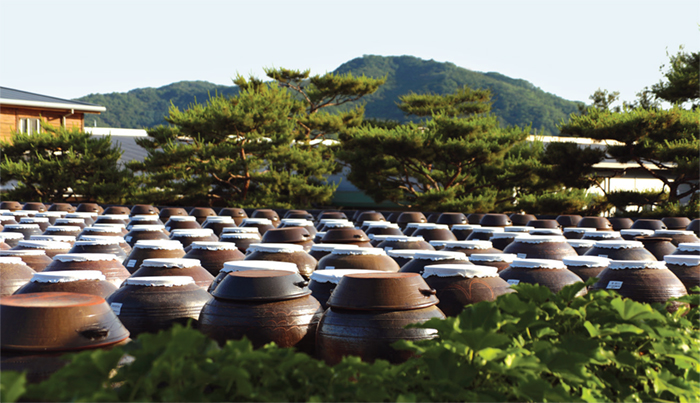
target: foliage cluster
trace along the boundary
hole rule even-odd
[[[110,350],[85,351],[71,356],[71,363],[43,383],[27,385],[22,374],[2,372],[2,400],[10,402],[16,399],[70,401],[490,401],[668,401],[691,402],[700,394],[700,331],[697,320],[699,311],[686,305],[670,314],[661,304],[649,305],[622,298],[612,291],[596,291],[581,297],[574,296],[585,284],[579,283],[567,287],[557,294],[542,286],[525,284],[515,286],[517,293],[507,294],[492,302],[483,302],[469,306],[456,318],[434,319],[418,326],[438,329],[439,338],[421,342],[399,341],[394,346],[414,351],[416,356],[404,363],[392,365],[385,361],[362,362],[356,357],[349,357],[332,367],[305,354],[270,344],[255,351],[248,340],[229,341],[222,347],[195,330],[178,326],[156,335],[144,334],[128,345]],[[133,358],[133,362],[118,366],[124,353]],[[682,300],[697,305],[700,297],[693,295]]]

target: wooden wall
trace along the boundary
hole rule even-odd
[[[64,110],[53,111],[29,108],[2,106],[0,109],[0,140],[5,141],[10,140],[12,132],[18,130],[19,119],[24,118],[39,118],[53,126],[59,127],[62,123],[62,117],[71,112]],[[74,114],[66,117],[66,127],[69,129],[74,129],[84,130],[84,113],[80,112],[75,112]]]

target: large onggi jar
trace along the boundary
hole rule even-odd
[[[400,268],[399,272],[416,273],[423,275],[425,266],[441,264],[456,263],[472,266],[467,256],[462,252],[427,251],[419,251],[412,257],[414,258]]]
[[[171,232],[170,239],[178,241],[182,244],[186,252],[189,252],[190,246],[193,242],[218,242],[219,238],[214,233],[212,229],[176,229]]]
[[[671,272],[677,276],[680,281],[684,284],[688,293],[693,293],[691,290],[695,287],[700,287],[700,255],[668,255],[663,258],[667,267]]]
[[[102,298],[106,298],[118,289],[113,283],[108,281],[102,272],[95,270],[73,270],[71,271],[54,271],[35,273],[29,282],[20,288],[15,293],[16,295],[43,292],[69,292],[73,293],[95,295]]]
[[[318,270],[349,269],[358,269],[380,271],[397,272],[400,268],[396,262],[385,253],[382,249],[376,248],[368,248],[356,247],[344,248],[341,247],[333,249],[331,253],[322,258],[318,263]]]
[[[336,286],[345,275],[349,274],[366,273],[371,272],[370,270],[356,269],[335,269],[331,270],[317,270],[312,273],[308,288],[312,291],[312,296],[318,300],[323,310],[327,309],[327,302]]]
[[[168,235],[165,231],[164,225],[152,224],[146,225],[133,225],[130,230],[130,231],[124,238],[127,243],[133,248],[137,241],[146,240],[168,240],[170,239]]]
[[[186,253],[183,248],[181,243],[177,241],[163,240],[142,240],[136,242],[128,257],[124,261],[124,265],[128,271],[132,274],[138,270],[145,259],[170,258],[182,258]]]
[[[120,245],[122,239],[118,237],[100,237],[103,239],[80,240],[76,241],[69,251],[68,253],[87,254],[91,253],[102,254],[114,254],[122,261],[126,259],[127,255]]]
[[[161,226],[162,230],[167,234],[168,232],[164,230],[164,223],[160,220],[158,216],[152,215],[138,215],[134,216],[131,216],[129,222],[126,226],[126,229],[130,231],[134,225],[157,225]]]
[[[567,243],[572,246],[579,256],[583,255],[591,249],[592,249],[596,242],[591,240],[573,239],[567,239]]]
[[[700,255],[700,243],[681,243],[675,251],[670,255]]]
[[[296,264],[289,262],[267,261],[244,260],[242,261],[232,261],[224,263],[224,266],[215,277],[207,291],[210,293],[214,291],[218,285],[227,275],[234,272],[256,270],[273,270],[290,272],[295,273],[299,273]]]
[[[481,228],[480,224],[462,224],[460,225],[453,225],[451,229],[452,232],[458,240],[462,241],[467,239],[471,234],[475,228]]]
[[[318,261],[319,261],[324,257],[330,254],[336,248],[358,248],[358,245],[342,244],[332,244],[327,243],[323,244],[315,244],[310,248],[309,254],[313,257]]]
[[[28,283],[36,272],[23,262],[20,257],[0,257],[0,296],[5,296],[13,294],[18,289]]]
[[[272,221],[266,218],[245,218],[238,227],[250,227],[257,228],[258,232],[262,237],[267,230],[275,228]]]
[[[191,216],[171,216],[168,221],[164,223],[166,231],[171,232],[176,229],[198,229],[202,228],[200,223],[197,221],[197,217]]]
[[[395,236],[387,236],[383,241],[379,243],[376,247],[382,249],[387,252],[394,249],[409,249],[430,250],[434,250],[434,247],[424,240],[423,237]]]
[[[70,243],[64,242],[49,241],[33,240],[21,240],[16,247],[13,248],[16,250],[44,250],[47,256],[51,258],[59,254],[67,253],[71,250],[72,246]]]
[[[567,266],[568,269],[580,277],[584,282],[592,277],[596,277],[609,265],[610,259],[596,256],[578,256],[576,257],[568,257],[563,259],[563,263]]]
[[[37,272],[43,271],[48,265],[52,263],[52,258],[48,257],[45,250],[0,250],[0,257],[18,257],[28,266],[33,270]]]
[[[516,255],[520,259],[546,259],[561,260],[566,257],[571,257],[578,256],[578,254],[563,236],[531,236],[527,237],[516,238],[502,251],[505,253],[511,253]]]
[[[469,261],[475,265],[488,266],[495,267],[499,273],[500,272],[510,266],[511,263],[516,259],[516,255],[512,254],[500,253],[476,253],[469,256]]]
[[[657,261],[656,257],[652,253],[645,249],[642,243],[637,241],[599,241],[583,256],[598,256],[608,258],[612,260],[634,260]]]
[[[299,272],[304,278],[308,280],[311,274],[316,268],[318,262],[304,250],[303,246],[292,244],[261,244],[250,245],[245,260],[264,260],[288,262],[294,263],[297,265]]]
[[[53,261],[42,271],[47,272],[63,271],[80,270],[95,270],[99,271],[105,275],[106,279],[117,287],[120,287],[123,282],[130,274],[122,264],[121,259],[112,254],[88,253],[69,253],[57,255],[53,258]]]
[[[214,231],[215,235],[220,236],[224,228],[237,227],[232,217],[228,216],[208,216],[202,224],[202,228],[208,228]]]
[[[70,226],[66,225],[64,226],[58,225],[54,225],[48,227],[43,233],[43,235],[48,235],[71,236],[76,237],[82,232],[82,228],[78,226]]]
[[[581,278],[569,270],[561,260],[545,259],[515,259],[508,268],[499,273],[500,277],[512,285],[516,285],[522,283],[539,284],[548,288],[554,293],[556,293],[566,286],[578,282],[582,282]],[[586,290],[584,287],[577,295],[586,295]]]
[[[220,242],[224,242],[233,243],[242,253],[247,253],[248,249],[251,245],[258,244],[261,242],[261,237],[258,232],[256,228],[252,228],[256,233],[232,233],[223,232],[220,238]]]
[[[487,241],[496,233],[505,232],[503,227],[483,227],[483,226],[479,228],[474,228],[471,233],[467,238],[467,240],[482,240]]]
[[[214,278],[207,270],[203,268],[198,259],[172,258],[162,258],[158,259],[147,259],[142,262],[140,268],[132,274],[131,278],[140,277],[167,276],[181,276],[192,277],[197,285],[205,290],[209,288]]]
[[[412,260],[416,253],[423,251],[419,249],[394,249],[385,253],[390,257],[401,267],[406,264]]]
[[[244,260],[245,256],[235,245],[229,242],[193,242],[190,246],[190,250],[183,258],[198,259],[203,267],[214,276],[218,274],[226,262]]]
[[[20,233],[7,232],[3,232],[1,233],[0,234],[0,240],[1,240],[7,245],[11,248],[12,248],[18,245],[20,240],[24,240],[24,235]],[[36,235],[31,235],[34,236]]]
[[[465,253],[468,257],[475,253],[502,253],[502,251],[493,247],[492,243],[490,241],[476,240],[466,240],[464,241],[450,241],[446,243],[442,251],[453,251]]]

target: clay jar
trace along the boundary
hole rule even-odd
[[[439,215],[436,221],[437,224],[442,224],[447,225],[450,229],[454,225],[461,225],[468,224],[467,218],[463,213],[451,212],[446,212]]]
[[[0,240],[1,240],[10,248],[7,248],[7,249],[15,247],[20,243],[18,242],[24,239],[24,235],[19,233],[7,232],[3,232],[1,233],[0,234]]]
[[[513,254],[499,253],[476,253],[469,256],[469,261],[474,265],[486,266],[495,267],[498,273],[510,266],[516,257],[517,256]]]
[[[43,232],[38,224],[6,224],[1,232],[8,232],[19,233],[23,235],[24,239],[28,239],[33,235],[39,235]]]
[[[14,294],[26,294],[42,292],[69,292],[73,293],[95,295],[102,298],[106,298],[118,289],[113,283],[108,281],[102,272],[90,270],[75,270],[73,271],[58,271],[35,273],[29,282],[17,290]]]
[[[622,296],[639,302],[652,303],[656,302],[663,303],[672,298],[687,295],[685,286],[666,266],[664,262],[652,261],[632,261],[619,260],[611,261],[608,267],[600,273],[598,281],[590,289],[597,289],[614,290]]]
[[[0,257],[17,257],[21,258],[23,262],[33,270],[37,272],[43,271],[48,265],[52,263],[52,259],[46,255],[46,251],[42,250],[0,250]]]
[[[597,229],[593,228],[585,227],[568,227],[563,229],[563,236],[568,239],[581,239],[589,232],[597,232]]]
[[[288,228],[276,228],[268,230],[262,237],[261,243],[287,243],[301,245],[306,252],[310,251],[313,244],[313,238],[309,232],[303,227],[290,227]]]
[[[424,240],[429,242],[433,240],[442,240],[449,241],[451,240],[456,241],[457,239],[452,233],[447,225],[443,224],[432,224],[429,226],[424,226],[415,230],[410,236],[422,236]]]
[[[332,270],[317,270],[312,273],[308,288],[312,291],[312,296],[320,303],[323,310],[327,309],[327,301],[330,297],[333,291],[343,276],[348,274],[367,273],[372,271],[359,269],[336,269]]]
[[[309,213],[305,210],[287,210],[284,215],[283,218],[290,219],[300,219],[309,220],[313,221],[314,218],[312,214]]]
[[[402,234],[408,236],[412,236],[413,233],[420,228],[426,227],[431,228],[432,228],[437,224],[428,222],[429,223],[407,223],[405,227],[402,231]]]
[[[122,237],[128,233],[123,225],[124,224],[96,224],[93,226],[84,228],[78,236],[78,238],[85,236],[103,236]],[[131,247],[127,244],[130,252]]]
[[[619,231],[623,229],[630,229],[634,223],[635,222],[631,219],[626,217],[612,217],[608,218],[608,220],[611,224],[614,231]]]
[[[537,219],[535,215],[530,214],[526,214],[512,213],[509,217],[511,221],[513,226],[526,226],[529,221]]]
[[[653,235],[653,237],[667,237],[672,239],[673,245],[677,246],[681,243],[696,243],[700,242],[700,240],[692,231],[680,230],[656,230]]]
[[[476,253],[502,253],[502,251],[493,247],[492,243],[490,241],[474,240],[467,240],[463,241],[450,241],[446,243],[442,251],[455,251],[465,253],[466,256]]]
[[[32,277],[36,272],[23,262],[20,257],[0,257],[0,296],[6,296],[10,295],[30,281]]]
[[[395,249],[409,249],[430,250],[434,250],[434,247],[432,246],[421,237],[395,236],[387,236],[383,241],[379,243],[376,247],[384,250],[385,251],[389,251]]]
[[[670,255],[700,255],[700,243],[681,243],[675,251]]]
[[[535,219],[537,220],[532,220],[527,223],[527,226],[530,226],[536,228],[561,228],[561,224],[556,220],[548,219]]]
[[[521,259],[546,259],[561,260],[566,257],[571,257],[578,256],[578,254],[563,236],[530,236],[528,237],[515,238],[512,243],[505,248],[502,252],[516,254]]]
[[[496,232],[488,239],[492,244],[494,248],[502,250],[515,240],[514,239],[522,237],[528,237],[530,234],[519,232]]]
[[[125,241],[121,236],[114,236],[92,235],[81,235],[78,239],[78,241],[90,241],[103,242],[110,244],[116,244],[123,252],[125,257],[130,253],[132,248]],[[73,243],[73,247],[76,245]],[[121,256],[121,253],[118,254]]]
[[[360,213],[355,221],[355,225],[362,228],[362,224],[366,221],[379,221],[383,222],[386,221],[385,217],[381,213],[374,211],[367,211]]]
[[[369,247],[371,246],[369,237],[362,230],[353,228],[330,228],[323,236],[320,243],[336,243],[356,245],[362,247]]]
[[[35,216],[38,218],[47,218],[50,225],[55,225],[55,223],[58,218],[62,218],[66,216],[67,212],[51,211],[46,211],[48,212],[39,213]]]
[[[401,267],[406,264],[412,260],[416,253],[423,251],[418,249],[394,249],[385,253],[390,257]]]
[[[637,241],[599,241],[583,256],[596,256],[605,257],[614,260],[629,260],[652,261],[658,260],[652,253],[645,249],[642,243]]]
[[[85,254],[89,253],[106,254],[112,254],[118,257],[120,262],[121,261],[125,260],[127,256],[126,252],[120,246],[122,239],[118,237],[102,237],[102,239],[86,240],[77,240],[68,253],[72,253]]]
[[[193,242],[188,253],[183,258],[198,259],[201,265],[215,277],[223,267],[225,262],[244,260],[245,256],[234,244],[227,242]]]
[[[404,229],[408,223],[414,222],[417,223],[426,223],[427,221],[426,217],[420,212],[402,212],[397,219],[396,222],[402,230]]]
[[[556,217],[556,220],[562,228],[572,227],[576,227],[579,222],[581,221],[582,217],[583,216],[577,215],[560,215]]]
[[[461,252],[426,251],[419,251],[413,255],[413,259],[401,267],[400,272],[423,274],[425,267],[431,265],[455,263],[472,266],[467,256]]]
[[[311,236],[312,237],[316,235],[317,231],[314,225],[313,221],[302,219],[285,218],[281,220],[281,225],[277,228],[295,228],[297,227],[306,229]]]
[[[433,329],[405,328],[408,324],[421,323],[433,318],[445,318],[444,314],[436,306],[438,301],[433,291],[417,273],[396,273],[375,272],[363,274],[348,274],[342,278],[327,302],[329,306],[318,325],[316,350],[318,358],[332,365],[338,363],[344,356],[353,355],[370,362],[380,358],[393,363],[403,362],[413,355],[405,350],[394,350],[391,346],[395,341],[403,339],[414,341],[433,339],[438,336],[437,331]]]
[[[206,218],[202,225],[202,228],[208,228],[213,230],[215,235],[220,236],[224,228],[232,227],[236,227],[235,223],[231,217],[227,216],[215,217],[211,216]]]
[[[104,211],[103,207],[96,203],[81,203],[76,207],[75,211],[78,212],[93,212],[98,214],[102,214]]]
[[[599,231],[608,231],[612,230],[612,224],[605,217],[591,216],[584,217],[578,222],[577,227],[586,227],[595,228]]]
[[[125,206],[109,206],[102,211],[102,215],[124,215],[128,216],[130,213],[130,208],[129,208]]]
[[[43,203],[39,202],[28,202],[23,205],[22,210],[28,210],[40,212],[44,212],[48,210],[46,207]]]
[[[384,250],[377,248],[366,248],[356,247],[347,248],[340,247],[334,248],[331,253],[318,261],[318,270],[349,269],[358,269],[380,271],[397,272],[400,268],[397,263],[384,252]]]
[[[78,226],[60,226],[50,226],[44,231],[43,235],[50,235],[71,236],[76,237],[82,232],[82,228]]]
[[[213,217],[217,215],[213,209],[204,207],[195,207],[190,210],[189,215],[195,217],[197,222],[201,225],[209,217]]]
[[[189,251],[189,246],[194,242],[218,242],[219,238],[214,233],[212,229],[175,229],[171,232],[170,239],[178,241],[182,244],[186,252]]]
[[[673,239],[669,237],[651,236],[641,236],[634,238],[643,244],[645,249],[652,253],[657,260],[662,261],[664,256],[672,254],[678,248],[672,243]]]
[[[369,223],[366,221],[362,224],[367,226],[363,227],[363,229],[368,236],[371,234],[374,235],[403,235],[398,225],[396,224],[385,222],[379,223],[371,222]]]
[[[161,209],[158,215],[160,221],[164,223],[168,221],[171,216],[187,216],[188,212],[184,208],[178,207],[168,207]]]
[[[136,216],[131,216],[129,221],[127,225],[126,224],[126,229],[130,231],[135,225],[157,225],[167,234],[168,232],[164,230],[164,223],[157,216],[153,215],[138,215]]]
[[[255,230],[255,233],[230,233],[224,232],[221,234],[220,241],[223,242],[233,243],[241,252],[246,253],[248,249],[251,245],[261,243],[261,237],[258,232],[256,228],[251,228]]]
[[[166,276],[184,276],[193,278],[196,285],[206,290],[215,278],[207,270],[203,268],[198,259],[172,258],[160,258],[158,259],[145,259],[138,270],[132,274],[132,278],[141,277]]]
[[[206,290],[196,285],[194,280],[190,277],[184,276],[159,276],[155,277],[133,277],[126,280],[121,288],[108,297],[107,301],[114,312],[134,338],[142,333],[155,333],[169,328],[177,323],[184,325],[191,321],[195,329],[203,306],[212,298]]]
[[[601,271],[606,268],[611,260],[610,259],[596,256],[579,256],[564,258],[563,262],[569,270],[579,276],[584,282],[593,277],[598,277]]]
[[[165,231],[164,225],[133,225],[128,234],[124,238],[127,243],[133,248],[137,241],[146,240],[169,240],[169,236]]]
[[[664,257],[664,260],[668,269],[684,284],[688,293],[694,293],[690,290],[694,287],[700,287],[700,256],[696,255],[670,255]]]
[[[340,229],[345,228],[350,229],[354,229],[353,223],[347,220],[343,219],[322,219],[316,227],[317,232],[322,232],[324,233],[331,229]]]
[[[37,224],[42,232],[44,231],[51,225],[48,218],[46,217],[22,217],[19,222],[19,224]]]
[[[563,232],[561,229],[555,228],[535,228],[528,231],[529,236],[530,235],[541,236],[558,236],[563,237]]]
[[[81,231],[87,226],[84,219],[82,218],[57,218],[55,222],[55,226],[63,226],[80,227]]]
[[[95,223],[95,219],[98,217],[98,213],[84,212],[76,212],[74,213],[70,213],[66,214],[65,218],[68,219],[82,219],[86,226],[91,226]]]
[[[15,211],[23,209],[22,208],[22,204],[16,201],[3,201],[1,202],[0,203],[0,209],[3,210]]]
[[[264,244],[251,245],[248,249],[249,253],[244,260],[263,260],[287,262],[295,263],[297,265],[299,272],[304,278],[308,280],[311,274],[316,268],[318,262],[310,255],[304,251],[303,246],[291,244]]]
[[[500,233],[504,232],[504,228],[500,227],[482,227],[478,228],[474,228],[471,233],[467,238],[467,240],[483,240],[487,241],[496,233]]]
[[[257,228],[258,232],[262,237],[267,230],[275,228],[271,220],[264,218],[247,218],[242,221],[242,223],[238,225],[241,227],[252,227]]]
[[[108,224],[123,224],[126,226],[130,221],[128,214],[106,214],[108,215],[103,215],[96,217],[95,224],[99,223]]]
[[[492,227],[502,227],[511,226],[514,224],[511,220],[507,215],[503,214],[485,214],[482,218],[479,223],[481,226]]]
[[[663,230],[667,229],[666,225],[660,220],[656,219],[637,219],[631,227],[631,229],[645,229],[658,230],[662,229]]]
[[[471,234],[475,228],[480,228],[481,226],[477,224],[464,224],[462,225],[453,225],[451,229],[452,232],[458,240],[466,240]]]
[[[515,292],[506,281],[500,278],[495,267],[487,266],[456,264],[438,264],[426,266],[422,275],[429,287],[436,291],[436,295],[439,300],[437,306],[447,317],[454,317],[460,314],[465,306],[483,301],[493,301],[500,295]]]
[[[240,208],[224,208],[219,211],[219,216],[231,216],[234,221],[237,225],[242,225],[241,224],[245,218],[248,218],[248,216],[244,209]]]
[[[17,246],[12,249],[19,250],[44,250],[47,256],[51,258],[59,254],[69,253],[68,252],[72,247],[70,243],[62,242],[49,241],[33,240],[23,240],[19,241]]]
[[[164,258],[180,258],[184,257],[186,253],[178,241],[162,240],[141,240],[136,243],[129,255],[124,261],[124,265],[128,271],[132,274],[138,270],[145,259]]]
[[[54,211],[71,212],[75,212],[76,208],[70,204],[68,203],[53,203],[48,209],[48,211]]]
[[[139,215],[156,215],[156,217],[159,213],[159,210],[151,205],[138,204],[133,206],[130,212],[131,217],[132,216]]]
[[[625,240],[621,236],[619,232],[611,230],[609,231],[599,231],[595,231],[587,232],[583,235],[582,239],[595,240],[593,241],[614,240]]]
[[[624,229],[620,231],[621,237],[625,240],[636,240],[636,237],[641,236],[647,237],[654,235],[654,230],[640,229]]]
[[[253,218],[264,218],[270,220],[273,227],[277,228],[280,224],[280,218],[278,214],[274,210],[270,209],[256,209],[251,216]]]
[[[515,259],[508,268],[500,272],[499,276],[510,284],[515,285],[522,283],[538,284],[547,287],[554,293],[559,292],[563,287],[578,282],[582,282],[581,278],[569,270],[561,260],[543,259]],[[586,295],[586,290],[584,287],[576,296]]]
[[[202,228],[200,224],[194,216],[171,216],[165,224],[164,223],[166,231],[171,232],[176,229],[198,229]]]
[[[90,254],[71,253],[56,255],[53,260],[44,270],[46,272],[79,270],[96,270],[101,272],[106,278],[106,280],[119,287],[122,283],[130,274],[122,264],[120,259],[111,254]]]
[[[318,261],[322,258],[331,253],[334,249],[339,247],[348,248],[357,248],[357,245],[341,244],[314,244],[308,253]]]
[[[317,325],[323,311],[318,301],[313,298],[306,282],[299,273],[271,270],[252,270],[229,273],[212,293],[213,299],[206,303],[201,312],[199,321],[200,331],[221,344],[230,339],[239,339],[245,336],[253,343],[254,348],[259,348],[268,343],[274,342],[281,347],[294,347],[308,354],[313,354],[315,343]]]
[[[689,225],[684,229],[691,231],[692,231],[698,236],[700,236],[700,219],[693,219]]]
[[[670,230],[685,230],[687,226],[692,222],[688,217],[663,217],[662,221],[666,227]]]
[[[592,249],[596,242],[591,240],[585,240],[567,239],[567,243],[572,246],[579,256],[583,255],[591,249]]]
[[[259,270],[271,270],[284,271],[294,273],[299,273],[296,264],[288,262],[266,261],[255,261],[251,260],[243,261],[237,261],[225,262],[223,267],[215,277],[207,291],[211,293],[215,290],[218,285],[229,273],[242,271]]]

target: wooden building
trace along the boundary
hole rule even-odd
[[[9,141],[13,132],[34,133],[41,130],[40,122],[45,122],[56,127],[60,126],[84,130],[84,118],[86,113],[97,114],[107,111],[104,106],[53,97],[4,87],[0,87],[0,140]]]

